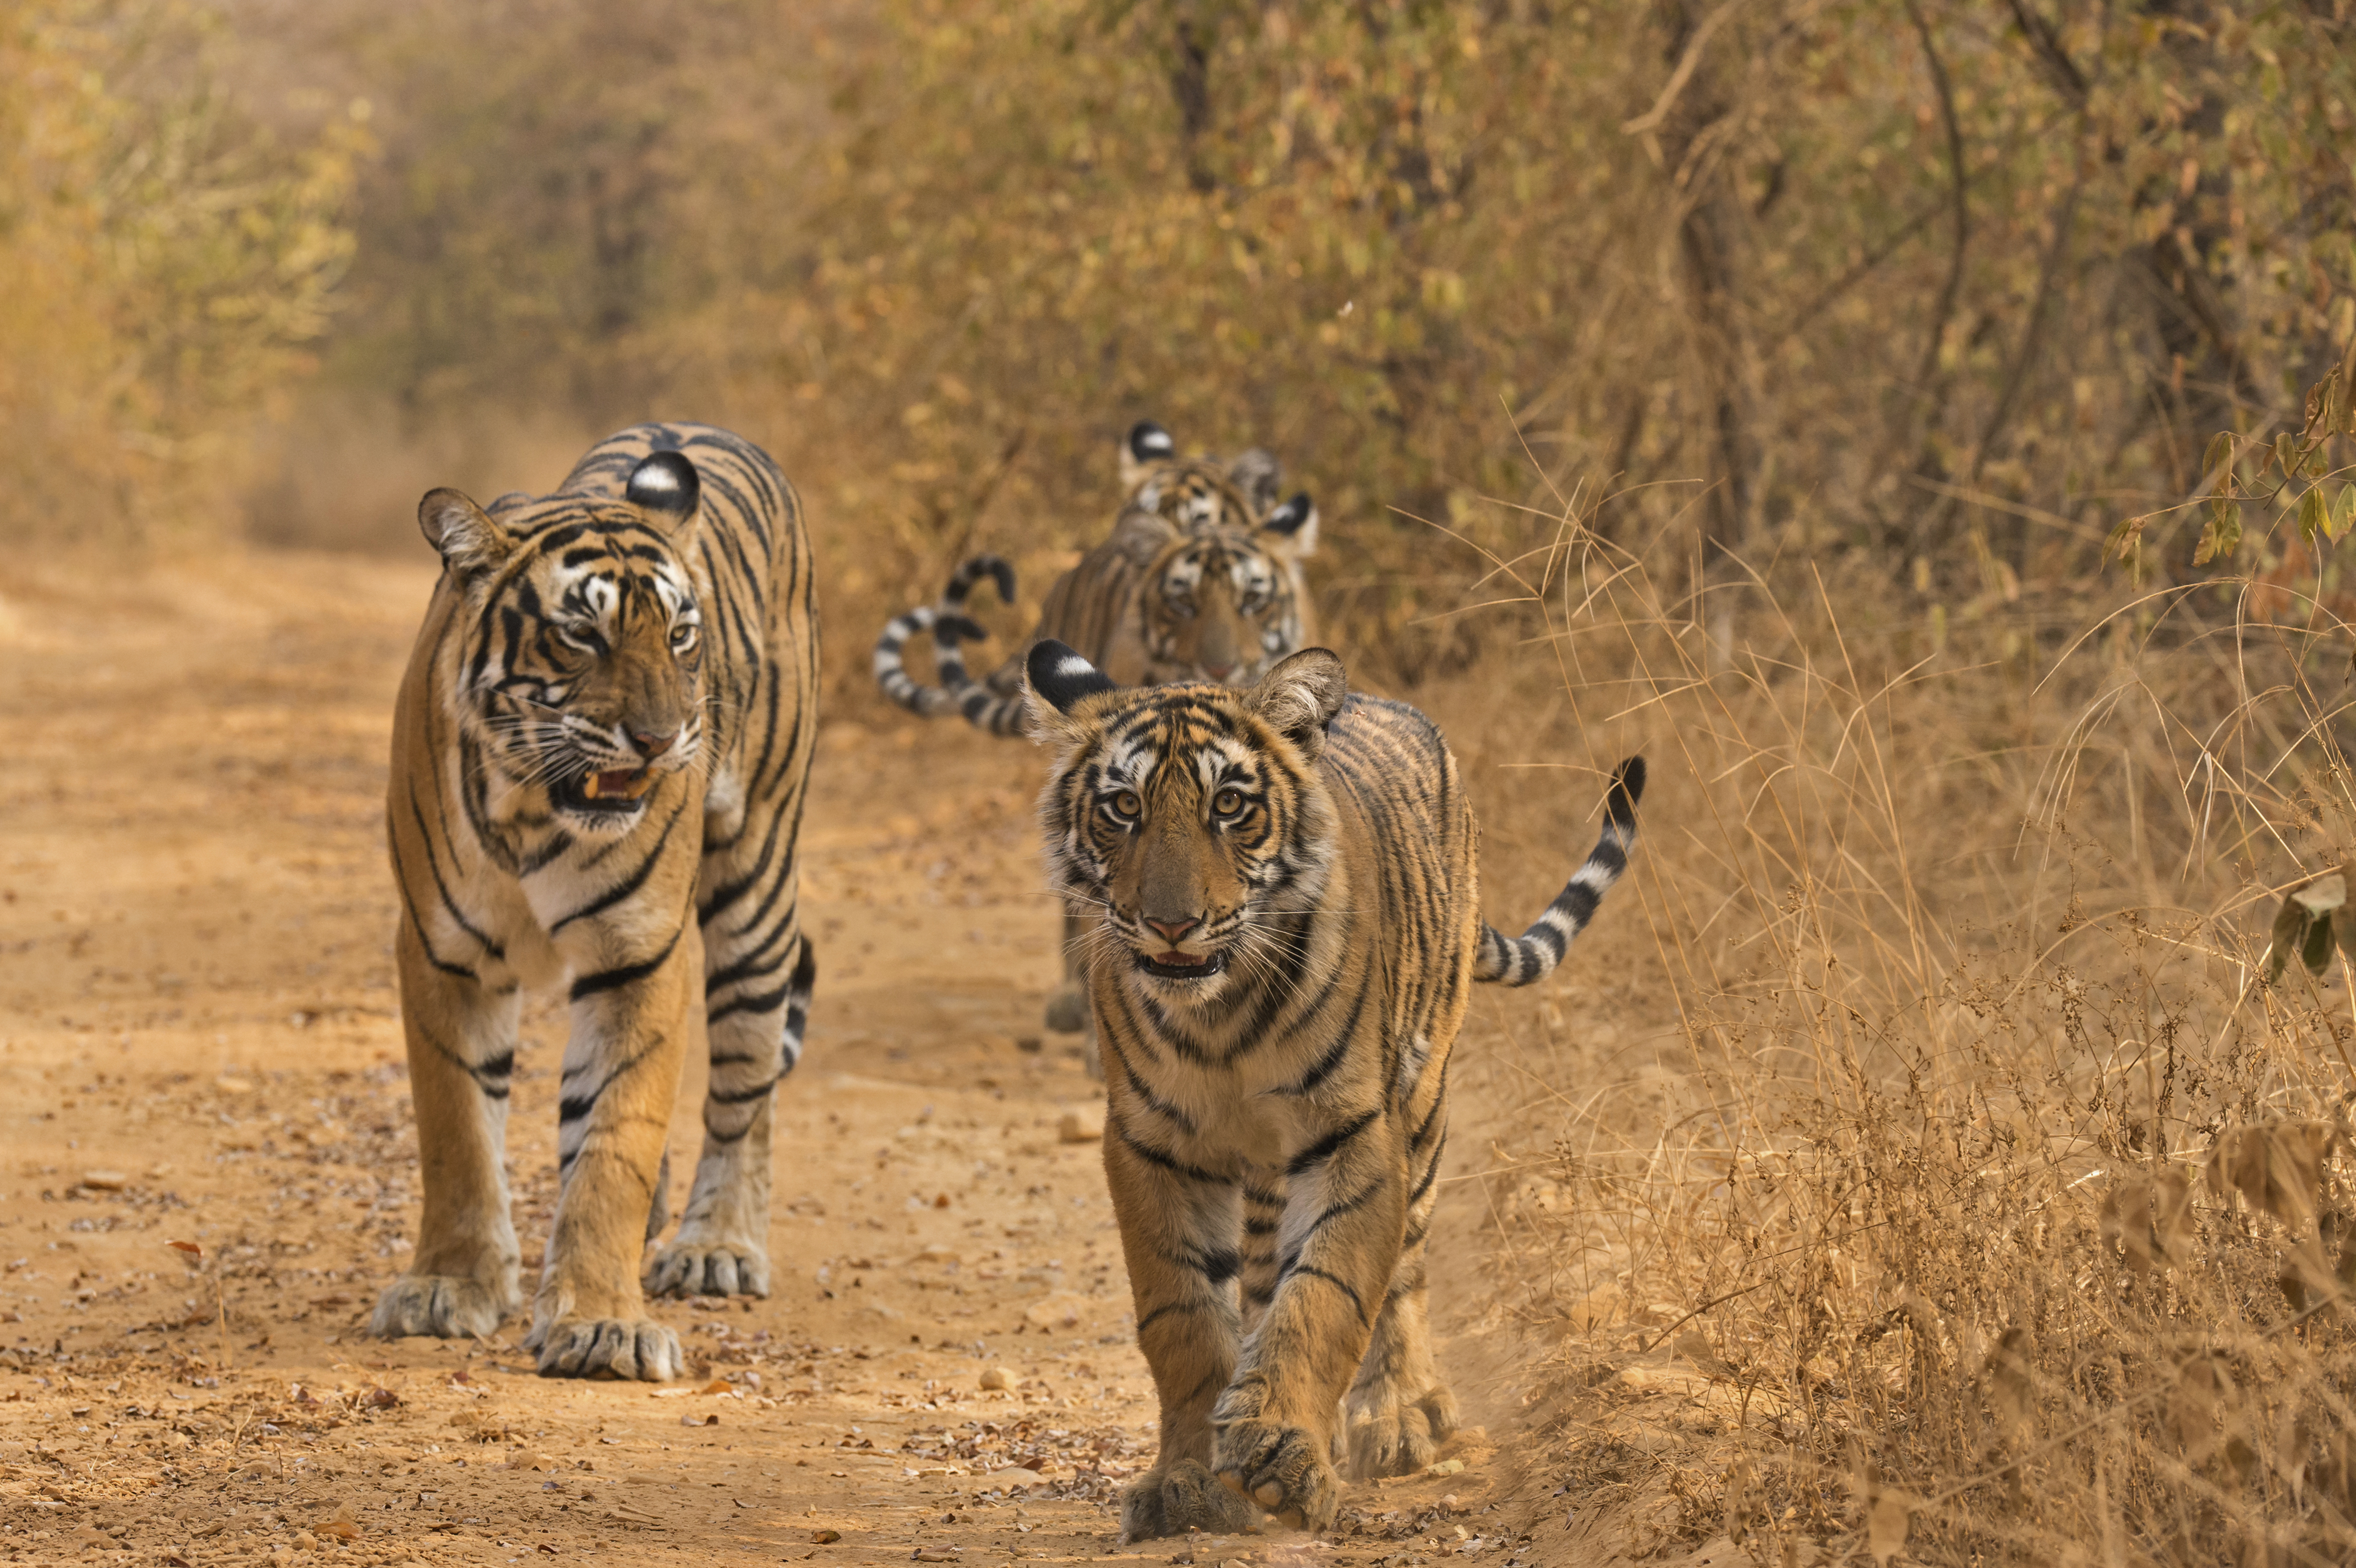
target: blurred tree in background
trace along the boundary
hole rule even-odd
[[[256,421],[284,411],[285,395],[308,366],[305,346],[319,337],[353,245],[345,219],[359,161],[368,153],[365,104],[340,106],[290,144],[251,118],[220,85],[221,58],[237,47],[214,11],[169,0],[23,0],[0,7],[0,421],[5,423],[6,528],[77,538],[117,539],[194,509],[230,515],[249,481]]]
[[[2297,423],[2297,400],[2356,327],[2356,27],[2349,2],[2108,5],[2088,0],[1665,0],[1638,4],[1084,0],[415,4],[20,4],[8,30],[7,259],[23,273],[0,344],[0,407],[110,434],[92,453],[194,440],[287,386],[348,251],[339,309],[261,510],[276,538],[401,537],[422,482],[537,483],[594,433],[654,411],[730,421],[776,448],[843,543],[841,593],[920,594],[969,540],[1053,552],[1102,528],[1114,434],[1149,414],[1192,443],[1275,447],[1326,508],[1325,584],[1344,626],[1395,645],[1405,678],[1451,645],[1415,622],[1441,528],[1494,528],[1480,495],[1558,511],[1576,493],[1598,528],[1701,583],[1749,561],[1869,551],[1901,585],[1974,583],[2008,595],[2083,580],[2121,517],[2158,512],[2147,558],[2189,574],[2202,453],[2213,432]],[[222,63],[277,129],[263,135],[213,87]],[[373,102],[374,158],[344,105]],[[75,366],[36,397],[28,366]]]

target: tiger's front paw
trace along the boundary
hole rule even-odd
[[[684,1296],[744,1295],[766,1298],[770,1293],[770,1267],[765,1248],[748,1242],[707,1240],[693,1236],[687,1226],[673,1242],[659,1250],[648,1275],[646,1288],[650,1295]]]
[[[538,1372],[544,1377],[574,1377],[623,1380],[668,1381],[681,1374],[683,1359],[678,1336],[669,1327],[649,1319],[577,1318],[559,1321],[535,1332]]]
[[[1318,1531],[1329,1527],[1335,1515],[1342,1488],[1328,1455],[1331,1440],[1300,1426],[1263,1417],[1270,1393],[1264,1377],[1254,1373],[1239,1381],[1224,1392],[1211,1417],[1215,1433],[1212,1467],[1223,1482],[1294,1528]]]
[[[1195,1460],[1182,1460],[1167,1467],[1153,1470],[1119,1494],[1123,1543],[1184,1534],[1191,1527],[1213,1534],[1234,1534],[1250,1527],[1258,1515],[1253,1506]]]
[[[422,1334],[444,1338],[487,1338],[493,1334],[505,1316],[517,1303],[514,1292],[472,1277],[438,1275],[405,1275],[383,1290],[370,1319],[369,1333],[383,1339]]]

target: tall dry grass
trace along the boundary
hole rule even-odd
[[[2351,696],[2345,627],[2254,620],[2251,584],[2189,585],[2145,594],[2104,578],[2027,589],[1994,571],[1961,601],[1815,564],[1793,545],[1697,604],[1686,564],[1605,543],[1575,497],[1555,515],[1498,507],[1460,531],[1468,613],[1521,646],[1422,695],[1486,791],[1488,912],[1499,920],[1535,906],[1565,851],[1567,803],[1591,798],[1612,755],[1643,748],[1654,764],[1635,869],[1558,994],[1497,1004],[1489,1051],[1513,1057],[1528,1122],[1504,1114],[1484,1172],[1499,1232],[1494,1283],[1525,1323],[1558,1339],[1537,1381],[1556,1414],[1541,1463],[1562,1480],[1569,1526],[1602,1518],[1633,1552],[1727,1535],[1763,1563],[1839,1556],[1962,1563],[2327,1563],[2356,1556],[2356,1341],[2344,1304],[2356,1264],[2347,1113],[2356,1020],[2347,962],[2268,984],[2262,961],[2282,888],[2341,862],[2356,837],[2356,794],[2340,741]],[[1501,798],[1499,763],[1536,759],[1569,771]]]

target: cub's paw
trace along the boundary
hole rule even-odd
[[[369,1332],[383,1339],[422,1334],[447,1338],[489,1337],[516,1303],[512,1295],[477,1279],[452,1275],[415,1275],[402,1276],[383,1291],[370,1318]]]
[[[770,1293],[770,1265],[764,1248],[744,1242],[701,1241],[685,1233],[659,1250],[647,1277],[646,1288],[650,1295],[684,1296],[744,1295],[766,1298]]]
[[[1234,1534],[1253,1524],[1258,1510],[1196,1460],[1181,1460],[1167,1467],[1153,1470],[1120,1493],[1120,1519],[1124,1543],[1183,1534],[1192,1527],[1212,1534]]]
[[[1418,1399],[1408,1399],[1393,1388],[1363,1403],[1352,1401],[1349,1442],[1353,1475],[1361,1479],[1414,1474],[1432,1462],[1439,1445],[1456,1427],[1456,1408],[1451,1393],[1443,1386],[1436,1386]]]
[[[1044,1022],[1047,1030],[1058,1033],[1080,1033],[1087,1029],[1091,1020],[1092,1008],[1087,993],[1079,986],[1066,986],[1052,994],[1046,1005]]]
[[[579,1318],[555,1322],[539,1335],[536,1370],[544,1377],[575,1377],[623,1380],[667,1381],[680,1375],[684,1362],[678,1336],[668,1326],[650,1320]]]
[[[1340,1480],[1327,1455],[1332,1442],[1301,1427],[1259,1418],[1269,1392],[1264,1380],[1256,1375],[1238,1381],[1223,1394],[1212,1415],[1215,1432],[1213,1467],[1219,1478],[1291,1527],[1316,1531],[1326,1529],[1334,1518],[1341,1490]]]

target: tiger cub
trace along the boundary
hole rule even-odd
[[[798,1058],[815,966],[797,914],[797,839],[814,741],[818,646],[809,549],[797,496],[768,455],[737,436],[708,426],[643,424],[594,447],[551,496],[503,496],[487,510],[453,489],[428,493],[418,517],[444,562],[397,699],[388,804],[391,861],[403,906],[395,947],[423,1180],[423,1215],[411,1267],[381,1295],[370,1324],[377,1335],[487,1336],[519,1302],[519,1259],[501,1158],[523,983],[565,986],[572,1008],[558,1127],[560,1193],[527,1341],[542,1374],[669,1379],[683,1367],[677,1333],[647,1315],[639,1258],[664,1220],[665,1142],[685,1051],[709,1048],[701,1153],[680,1231],[651,1264],[654,1292],[766,1295],[772,1088]]]
[[[1027,659],[1033,725],[1055,760],[1039,806],[1052,885],[1097,914],[1087,976],[1109,1095],[1103,1155],[1133,1293],[1138,1335],[1161,1397],[1161,1451],[1153,1469],[1122,1494],[1127,1539],[1243,1528],[1257,1505],[1303,1529],[1333,1520],[1340,1487],[1332,1456],[1345,1451],[1361,1477],[1418,1470],[1455,1424],[1456,1404],[1435,1368],[1426,1321],[1426,1247],[1446,1128],[1444,1074],[1473,981],[1529,984],[1552,971],[1625,866],[1645,772],[1639,757],[1614,773],[1601,842],[1544,914],[1518,939],[1500,934],[1479,915],[1476,829],[1452,757],[1431,722],[1406,705],[1348,693],[1342,661],[1322,647],[1291,655],[1248,691],[1201,684],[1122,689],[1072,649],[1048,641]]]
[[[959,645],[988,635],[965,610],[971,590],[986,579],[1010,602],[1017,590],[1012,568],[999,556],[979,555],[956,569],[938,605],[912,609],[888,622],[875,646],[873,673],[885,695],[926,718],[954,709],[977,727],[1004,736],[1023,730],[1023,656],[1032,642],[1051,637],[1076,646],[1126,685],[1188,679],[1247,686],[1312,635],[1301,562],[1315,550],[1318,515],[1305,492],[1279,504],[1281,472],[1273,455],[1254,448],[1227,464],[1212,458],[1181,459],[1167,431],[1147,421],[1134,427],[1119,447],[1119,477],[1124,501],[1110,535],[1051,586],[1032,638],[991,674],[978,682],[969,674]],[[939,686],[922,687],[905,670],[905,644],[919,631],[932,635]]]
[[[1123,440],[1118,459],[1125,502],[1110,537],[1052,585],[1030,644],[1047,638],[1076,645],[1125,685],[1193,679],[1248,686],[1312,635],[1311,608],[1301,563],[1315,550],[1319,517],[1306,492],[1280,504],[1281,470],[1272,454],[1255,447],[1227,464],[1210,458],[1181,459],[1166,429],[1142,421]],[[873,674],[887,697],[922,716],[955,709],[981,730],[1003,735],[1021,731],[1024,709],[1022,650],[980,682],[969,677],[958,642],[988,635],[965,611],[970,591],[987,578],[1008,603],[1017,592],[1013,570],[1003,559],[983,554],[957,568],[938,606],[911,609],[888,624],[874,647]],[[1055,1033],[1079,1032],[1088,1029],[1081,947],[1084,922],[1069,915],[1065,922],[1065,980],[1047,1004],[1044,1022]],[[921,687],[905,671],[905,643],[919,631],[932,635],[940,686]]]

